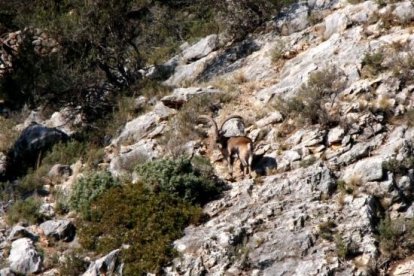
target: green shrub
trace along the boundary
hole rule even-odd
[[[40,223],[43,218],[41,214],[39,213],[39,209],[41,205],[40,199],[34,197],[30,197],[24,200],[19,200],[15,202],[7,212],[7,222],[11,225],[19,222],[31,224]]]
[[[333,241],[336,226],[337,226],[335,222],[331,220],[329,220],[327,221],[322,223],[318,225],[319,229],[319,233],[320,237],[324,239],[329,241]]]
[[[165,192],[177,198],[183,199],[190,203],[199,204],[203,204],[216,197],[220,193],[222,188],[214,182],[211,167],[205,163],[197,167],[193,165],[189,159],[184,158],[180,158],[176,160],[171,160],[167,159],[154,161],[143,164],[136,167],[136,171],[140,177],[141,182],[152,191],[159,192]]]
[[[80,275],[86,271],[88,267],[88,263],[86,262],[79,256],[73,252],[70,253],[65,255],[64,261],[60,264],[59,269],[59,271],[60,275],[71,276],[76,276]]]
[[[409,157],[402,160],[392,159],[387,160],[382,163],[382,168],[387,171],[392,173],[397,176],[402,176],[407,174],[410,169],[414,168],[414,159],[413,157]]]
[[[315,72],[310,75],[308,81],[300,87],[296,96],[288,99],[277,98],[275,102],[275,108],[279,111],[286,117],[292,117],[296,119],[298,123],[320,124],[324,126],[338,123],[339,117],[332,116],[329,111],[330,111],[328,106],[332,107],[335,100],[338,95],[345,87],[345,82],[343,78],[343,73],[334,67]]]
[[[74,140],[64,143],[59,143],[53,146],[52,150],[48,153],[46,155],[42,161],[42,164],[50,165],[59,164],[70,165],[74,163],[84,155],[90,148],[87,143]]]
[[[194,114],[208,114],[215,106],[223,101],[224,95],[218,95],[201,95],[192,98],[182,106],[180,110],[169,122],[169,129],[160,140],[160,143],[167,149],[172,157],[177,158],[185,154],[185,144],[192,140],[199,139],[202,134],[199,130],[194,122]]]
[[[385,256],[389,259],[394,260],[402,259],[412,255],[414,246],[414,220],[401,218],[391,219],[388,215],[379,222],[377,229],[378,234],[377,238],[379,242],[379,247],[381,254]]]
[[[10,149],[10,148],[18,137],[18,133],[15,129],[14,127],[17,123],[15,120],[11,119],[5,118],[2,116],[0,116],[0,152],[5,152]]]
[[[271,54],[271,60],[273,64],[274,64],[283,58],[283,54],[286,52],[287,48],[286,44],[284,41],[280,40],[279,41],[278,40],[273,48],[272,47]]]
[[[21,179],[20,183],[16,187],[16,191],[18,196],[22,196],[24,197],[29,195],[35,191],[40,191],[44,185],[49,184],[52,180],[47,175],[53,165],[58,164],[71,164],[75,162],[84,155],[85,155],[87,150],[86,143],[75,141],[69,141],[71,142],[57,144],[53,147],[51,151],[47,152],[45,156],[38,165],[38,167],[32,170],[29,170],[25,176]]]
[[[363,73],[363,75],[370,77],[378,75],[379,73],[385,69],[382,64],[384,60],[384,56],[382,52],[378,51],[379,52],[367,53],[366,53],[362,61]]]
[[[100,195],[110,188],[119,184],[118,181],[111,176],[110,173],[104,172],[98,172],[86,176],[81,178],[76,182],[70,197],[70,207],[80,213],[82,217],[86,219],[90,219],[91,209],[91,205],[92,201],[96,199]]]
[[[125,266],[124,271],[125,275],[142,275],[147,272],[160,273],[161,267],[166,265],[176,254],[172,246],[172,242],[182,236],[184,228],[189,224],[199,221],[201,214],[201,208],[192,206],[186,202],[163,192],[153,193],[140,184],[134,185],[129,184],[111,188],[102,194],[93,204],[90,221],[84,220],[79,221],[79,239],[82,246],[90,250],[94,250],[99,253],[106,253],[123,245],[129,245],[122,250],[122,256]]]

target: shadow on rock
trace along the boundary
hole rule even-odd
[[[252,165],[252,170],[256,172],[257,175],[264,176],[269,170],[277,168],[277,163],[275,158],[268,156],[258,155],[254,155]]]

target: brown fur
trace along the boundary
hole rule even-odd
[[[253,141],[246,136],[239,136],[225,137],[221,128],[218,130],[217,124],[213,118],[205,116],[201,116],[201,118],[206,118],[211,121],[214,127],[215,133],[215,144],[218,145],[222,153],[228,164],[229,173],[232,177],[233,171],[233,166],[235,158],[239,159],[241,163],[241,168],[244,176],[246,173],[250,176],[252,160],[253,160]],[[239,116],[232,116],[223,122],[222,127],[229,120],[233,118],[243,119]]]

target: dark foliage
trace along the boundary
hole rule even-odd
[[[190,223],[195,223],[200,219],[201,209],[194,207],[182,200],[163,193],[154,194],[140,185],[124,185],[110,189],[94,202],[90,221],[83,220],[78,223],[80,227],[79,236],[81,244],[86,248],[101,253],[106,253],[123,245],[129,245],[121,251],[125,266],[124,271],[125,275],[141,275],[147,272],[159,273],[162,266],[176,256],[172,246],[173,241],[183,235],[184,228]]]

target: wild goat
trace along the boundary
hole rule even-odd
[[[233,165],[236,156],[240,160],[241,164],[241,168],[244,176],[246,173],[250,176],[251,167],[253,158],[253,141],[246,136],[232,136],[228,137],[224,136],[224,132],[222,129],[225,123],[230,120],[235,118],[240,119],[244,122],[242,116],[235,115],[228,118],[224,121],[219,129],[216,122],[212,117],[206,116],[200,116],[200,118],[204,118],[209,120],[212,124],[214,128],[214,140],[215,144],[219,147],[223,156],[226,160],[228,165],[229,173],[232,178],[233,174]]]

